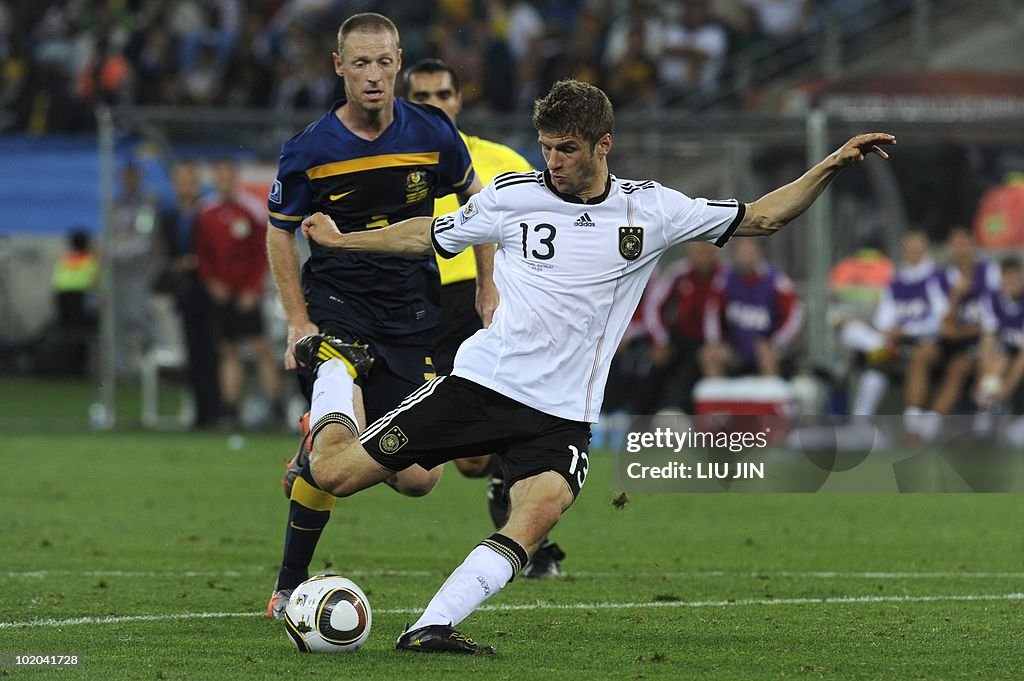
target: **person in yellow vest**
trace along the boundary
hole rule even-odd
[[[455,355],[461,343],[485,325],[475,308],[477,265],[491,267],[492,260],[471,249],[467,249],[452,259],[437,258],[441,281],[441,316],[434,352],[434,365],[438,374],[449,374],[453,367]],[[437,106],[455,122],[462,106],[462,95],[459,79],[452,67],[438,59],[422,59],[406,69],[403,75],[404,96],[412,102]],[[506,172],[521,172],[534,170],[528,161],[508,146],[460,132],[482,184],[487,184],[497,175]],[[503,474],[497,457],[486,456],[455,460],[459,471],[470,477],[491,476],[488,496],[490,512],[496,527],[504,526],[508,513],[508,501],[505,495]],[[558,576],[564,554],[557,545],[546,539],[522,574],[534,578]],[[457,210],[459,205],[453,194],[435,200],[434,216],[441,216]]]
[[[99,259],[92,249],[89,234],[83,230],[77,229],[69,233],[69,248],[60,258],[55,265],[52,278],[52,285],[58,312],[58,320],[62,338],[71,345],[66,368],[68,373],[79,375],[84,374],[88,360],[89,346],[97,324],[97,307],[95,297],[95,288],[99,272]]]

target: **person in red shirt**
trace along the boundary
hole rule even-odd
[[[204,203],[197,218],[195,240],[198,276],[207,289],[214,306],[214,329],[220,360],[220,380],[223,421],[235,426],[244,375],[244,367],[240,349],[242,342],[248,342],[256,358],[263,387],[271,402],[275,418],[283,419],[280,377],[263,330],[260,303],[268,267],[265,249],[266,228],[261,217],[262,207],[259,201],[251,199],[237,189],[237,165],[231,161],[220,161],[214,164],[213,171],[216,195]]]
[[[700,377],[699,351],[704,342],[704,323],[707,305],[714,291],[716,277],[720,277],[723,271],[717,248],[711,243],[695,242],[690,244],[686,258],[673,264],[653,287],[645,303],[648,308],[644,315],[647,330],[652,340],[652,362],[663,367],[658,373],[663,377],[657,408],[678,407],[688,414],[693,414],[692,388]]]

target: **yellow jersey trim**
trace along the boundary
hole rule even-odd
[[[472,161],[471,161],[463,177],[455,186],[454,184],[454,188],[459,189],[463,188],[466,184],[470,174],[473,170],[473,165]]]
[[[274,212],[268,212],[269,216],[273,218],[285,221],[299,221],[303,220],[303,216],[292,216]]]
[[[440,152],[424,152],[422,153],[391,154],[372,156],[331,163],[311,168],[306,171],[307,177],[311,180],[359,172],[393,167],[431,165],[438,165]]]

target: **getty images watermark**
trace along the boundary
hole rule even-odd
[[[945,416],[931,439],[924,441],[914,433],[916,423],[901,416],[800,418],[776,416],[693,417],[677,414],[630,417],[616,432],[606,433],[605,447],[613,452],[613,485],[616,491],[642,492],[1024,492],[1024,418],[980,431],[974,416]]]
[[[647,450],[661,450],[678,455],[685,450],[700,449],[715,449],[735,453],[744,452],[754,448],[767,448],[771,429],[769,425],[759,432],[733,432],[696,430],[688,426],[685,431],[677,431],[670,427],[658,427],[648,431],[631,431],[627,433],[625,447],[627,454],[639,454]],[[693,464],[675,460],[648,466],[639,460],[626,463],[626,475],[632,479],[692,479],[701,480],[724,479],[764,479],[765,465],[763,461],[697,461]]]

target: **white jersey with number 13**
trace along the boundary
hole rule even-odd
[[[453,374],[477,383],[545,413],[574,421],[595,422],[599,415],[610,362],[658,259],[667,248],[686,241],[703,240],[723,246],[742,219],[745,205],[735,200],[719,201],[691,198],[653,181],[625,180],[611,176],[605,193],[586,202],[558,192],[542,172],[501,174],[457,211],[437,218],[432,225],[433,248],[442,256],[452,256],[475,244],[497,243],[493,277],[501,298],[491,324],[464,342],[456,355]]]

